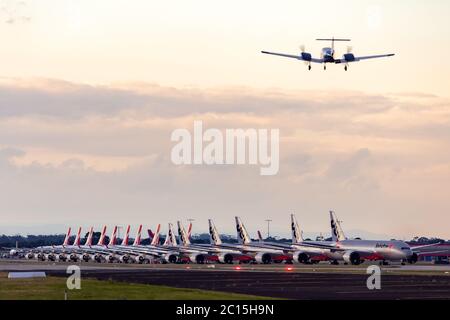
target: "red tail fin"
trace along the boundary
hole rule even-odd
[[[65,246],[69,245],[69,240],[71,232],[71,228],[70,226],[66,234],[63,244],[63,246]]]
[[[81,231],[82,229],[83,228],[79,227],[76,237],[73,244],[75,246],[80,246],[81,235]]]
[[[93,227],[91,227],[86,241],[85,246],[92,246],[93,231]]]
[[[116,226],[115,226],[109,242],[108,246],[112,246],[116,245],[117,231],[118,227]]]
[[[188,228],[187,235],[188,239],[192,238],[191,237],[192,225],[192,223],[190,223]]]
[[[105,246],[104,245],[106,230],[106,228],[108,227],[104,226],[101,233],[99,240],[97,245],[101,246]]]
[[[151,243],[151,245],[155,246],[159,244],[159,237],[160,229],[161,225],[159,224],[158,224],[155,234],[153,236]]]
[[[129,237],[130,225],[128,225],[126,231],[125,235],[122,242],[122,246],[127,246],[128,244]]]
[[[141,237],[142,225],[140,225],[137,232],[136,237],[134,241],[133,246],[137,246],[140,245],[141,241]]]

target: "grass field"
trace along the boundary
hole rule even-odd
[[[131,284],[119,282],[84,279],[81,283],[81,290],[67,290],[68,299],[71,300],[240,300],[244,299],[249,300],[264,299],[261,297],[253,296],[202,290],[174,288],[163,286],[158,286],[139,284]],[[0,300],[63,300],[66,287],[66,278],[50,277],[40,279],[8,279],[6,273],[0,273]]]

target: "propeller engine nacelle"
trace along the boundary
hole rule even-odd
[[[257,254],[256,253],[255,260],[257,263],[268,264],[272,262],[272,257],[270,253],[267,253],[261,252]]]
[[[163,261],[167,263],[176,263],[178,260],[178,254],[176,253],[170,252],[163,256]]]
[[[309,53],[305,52],[301,52],[301,56],[302,60],[307,61],[311,61],[312,59],[312,55]]]
[[[17,256],[18,255],[18,251],[14,249],[12,249],[11,251],[10,249],[9,255],[12,256]]]
[[[343,60],[344,58],[345,62],[354,62],[356,60],[354,54],[350,53],[347,53],[343,55]]]
[[[109,255],[105,257],[107,258],[106,259],[109,263],[113,263],[116,259],[114,255]]]
[[[307,264],[310,262],[311,258],[309,254],[305,252],[301,251],[298,251],[293,254],[294,262],[295,262],[303,264]]]
[[[362,263],[361,257],[359,253],[354,251],[346,251],[343,256],[343,258],[344,262],[349,263],[353,265],[358,265]]]

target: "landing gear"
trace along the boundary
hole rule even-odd
[[[379,262],[380,265],[385,266],[389,265],[389,262],[385,260],[383,260]]]
[[[324,70],[327,70],[326,63],[324,66]]]
[[[347,65],[344,67],[345,71],[348,71],[348,66]]]
[[[339,262],[337,260],[333,260],[329,262],[331,263],[329,264],[334,265],[339,265]]]
[[[308,69],[309,71],[313,68],[312,67],[311,65],[308,65]]]

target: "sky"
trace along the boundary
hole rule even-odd
[[[328,210],[334,209],[343,222],[344,229],[365,235],[402,238],[423,235],[450,238],[448,191],[450,186],[450,109],[448,89],[450,81],[450,22],[447,17],[450,3],[444,0],[347,1],[345,6],[338,6],[335,1],[322,1],[316,4],[309,1],[160,1],[52,0],[20,1],[0,1],[0,35],[3,44],[0,77],[0,191],[4,199],[0,203],[0,233],[65,232],[66,226],[134,225],[143,224],[149,227],[179,219],[195,218],[194,232],[207,231],[207,218],[214,218],[220,232],[234,232],[233,216],[241,215],[251,233],[266,229],[264,219],[271,218],[273,233],[289,235],[289,213],[295,213],[305,232],[329,232]],[[201,120],[209,128],[280,128],[280,173],[273,177],[261,177],[255,167],[176,166],[170,161],[171,131],[180,128],[192,129],[194,120]],[[396,53],[394,58],[351,64],[348,73],[340,65],[330,66],[327,71],[314,64],[311,72],[299,61],[262,55],[261,50],[298,54],[302,44],[316,57],[325,44],[313,39],[332,36],[351,38],[354,55]],[[345,45],[337,44],[338,56],[347,50]]]

